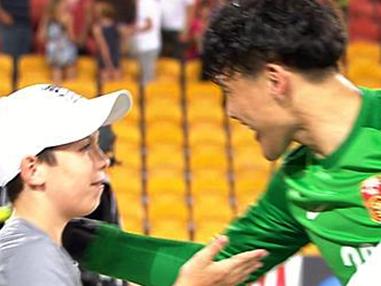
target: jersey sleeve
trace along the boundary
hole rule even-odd
[[[87,269],[96,272],[147,286],[168,286],[173,285],[177,277],[179,270],[183,264],[193,256],[193,255],[205,245],[191,242],[163,239],[124,232],[117,227],[113,225],[86,219],[72,220],[64,232],[64,246],[74,258],[78,259],[81,265]]]
[[[82,246],[79,255],[74,255],[87,269],[107,275],[127,280],[148,286],[170,286],[176,279],[180,267],[205,245],[196,243],[155,238],[123,232],[116,227],[107,224],[91,221],[86,221],[87,226],[79,225],[77,230],[68,232],[64,237],[67,244],[79,245],[73,242],[80,241]],[[227,228],[225,232],[229,239],[229,244],[215,259],[219,260],[230,257],[241,252],[261,248],[268,250],[270,254],[264,260],[264,266],[250,276],[250,282],[258,279],[261,275],[293,254],[309,241],[308,236],[289,212],[286,197],[286,189],[282,181],[282,174],[278,173],[272,180],[266,193],[258,203],[249,208],[246,214],[231,223]],[[82,244],[85,239],[88,243]]]
[[[264,266],[252,274],[247,282],[255,281],[263,274],[282,262],[291,256],[310,241],[307,234],[291,214],[288,208],[288,202],[286,196],[286,187],[282,179],[283,175],[283,171],[279,171],[274,176],[270,183],[267,191],[259,201],[248,209],[245,214],[234,221],[227,227],[225,233],[229,238],[229,244],[218,257],[218,259],[224,259],[238,253],[255,249],[266,249],[270,254],[262,260]]]

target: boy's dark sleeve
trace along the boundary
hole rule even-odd
[[[85,267],[89,270],[138,283],[147,286],[170,286],[176,279],[180,267],[205,245],[195,243],[162,239],[127,233],[114,226],[99,222],[79,220],[71,222],[65,232],[64,239],[64,245],[74,257]],[[286,197],[286,191],[281,179],[281,175],[279,174],[274,177],[267,191],[259,202],[248,209],[244,215],[231,223],[224,232],[229,238],[229,244],[215,259],[223,259],[245,251],[261,248],[268,250],[269,256],[263,260],[264,266],[250,276],[250,281],[254,281],[266,272],[292,255],[308,242],[308,237],[304,230],[295,220],[289,212]]]
[[[180,267],[191,257],[205,245],[194,243],[156,238],[124,232],[117,227],[112,225],[97,221],[85,219],[79,219],[70,221],[64,232],[63,241],[64,246],[73,257],[80,262],[82,266],[89,270],[117,278],[126,280],[147,286],[166,286],[173,285],[177,277]]]

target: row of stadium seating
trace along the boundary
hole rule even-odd
[[[179,239],[193,239],[199,241],[207,241],[238,213],[242,211],[261,194],[274,167],[262,158],[259,146],[254,142],[252,132],[234,121],[227,119],[223,107],[223,99],[220,89],[211,83],[198,81],[200,66],[198,60],[186,64],[186,87],[183,91],[180,81],[181,67],[178,62],[168,59],[160,59],[158,66],[158,78],[141,92],[136,80],[138,72],[138,67],[135,61],[127,59],[123,61],[124,78],[120,80],[106,83],[101,86],[102,93],[124,88],[130,90],[134,99],[135,107],[127,117],[113,126],[118,138],[115,147],[116,158],[123,163],[110,169],[110,177],[116,193],[125,228],[131,231]],[[379,86],[381,79],[380,50],[378,44],[359,42],[349,45],[346,70],[349,78],[358,84],[373,87]],[[23,57],[20,61],[16,87],[21,87],[38,82],[49,82],[49,69],[42,56],[31,55]],[[95,97],[99,90],[96,80],[96,65],[93,59],[82,56],[78,62],[78,79],[62,84],[89,97]],[[4,95],[12,91],[12,78],[13,68],[12,61],[6,56],[0,56],[0,94]]]
[[[376,87],[380,86],[381,76],[381,62],[380,53],[381,49],[379,44],[375,42],[371,42],[358,41],[350,44],[347,51],[347,63],[346,72],[349,78],[358,84],[372,87]],[[18,64],[18,76],[13,77],[13,60],[8,56],[0,53],[0,74],[2,78],[0,86],[0,95],[4,95],[10,93],[13,89],[13,87],[18,88],[39,82],[50,82],[50,70],[43,55],[28,55],[21,58]],[[97,95],[99,89],[96,81],[97,69],[96,62],[93,58],[81,56],[78,60],[78,75],[76,79],[62,83],[65,86],[75,89],[79,88],[82,92],[84,86],[87,86],[86,93],[90,98]],[[157,82],[167,83],[168,82],[177,83],[181,73],[181,65],[177,60],[163,58],[158,61],[157,74]],[[124,59],[122,62],[123,78],[115,85],[119,86],[120,82],[129,83],[137,81],[139,68],[137,62],[131,59]],[[199,78],[201,65],[198,60],[187,61],[185,68],[185,72],[186,80],[190,83],[197,83]],[[115,83],[111,82],[106,84],[111,88]]]
[[[15,79],[13,76],[14,70],[12,58],[4,54],[0,54],[0,74],[2,77],[2,82],[0,86],[0,95],[4,95],[10,93],[14,87],[19,88],[36,83],[46,82],[50,82],[50,69],[43,55],[36,55],[32,54],[21,57],[17,65],[17,74]],[[97,64],[94,58],[86,56],[80,56],[77,62],[77,75],[76,79],[68,81],[62,83],[62,85],[70,87],[74,89],[79,88],[82,90],[82,86],[86,85],[88,87],[86,94],[90,97],[94,97],[98,93],[97,84]],[[158,61],[157,70],[157,82],[170,82],[177,81],[180,75],[181,69],[181,65],[177,60],[163,58]],[[122,59],[123,78],[119,81],[124,82],[133,82],[137,81],[139,68],[137,62],[131,59]],[[187,63],[186,68],[186,76],[188,81],[197,81],[199,76],[200,68],[200,62],[196,60]]]
[[[134,95],[135,102],[139,103],[126,119],[113,125],[118,137],[116,148],[116,156],[123,161],[122,165],[111,168],[110,176],[117,191],[117,196],[126,228],[138,232],[145,232],[153,235],[184,239],[192,238],[202,242],[208,240],[239,212],[240,212],[261,193],[271,172],[271,165],[263,159],[250,131],[233,121],[227,121],[223,108],[221,91],[211,83],[194,83],[189,85],[184,101],[179,88],[170,83],[157,83],[148,86],[142,101],[136,87],[128,86]],[[105,85],[104,93],[122,87],[113,82],[112,86]]]

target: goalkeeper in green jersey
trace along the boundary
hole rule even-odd
[[[206,68],[212,78],[225,90],[227,114],[253,130],[266,158],[274,161],[283,155],[292,141],[300,142],[300,146],[289,154],[280,168],[274,175],[261,199],[250,207],[245,214],[234,221],[224,231],[230,242],[215,259],[222,259],[244,251],[264,248],[270,253],[263,261],[263,267],[252,273],[248,281],[254,281],[263,274],[295,253],[309,242],[316,244],[332,271],[345,284],[356,270],[371,255],[373,247],[381,240],[379,180],[377,175],[381,173],[381,91],[356,87],[340,73],[337,63],[346,49],[347,37],[342,20],[328,1],[308,0],[236,0],[225,4],[216,14],[207,30],[203,47]],[[181,265],[195,252],[203,246],[199,244],[158,239],[125,233],[105,224],[80,221],[73,221],[66,230],[65,246],[89,269],[117,277],[130,279],[144,285],[166,286],[172,283]]]

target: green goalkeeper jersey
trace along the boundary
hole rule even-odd
[[[362,106],[358,117],[348,137],[334,153],[323,159],[316,157],[309,147],[302,146],[288,155],[279,171],[275,174],[262,198],[256,203],[249,207],[246,213],[232,222],[225,231],[230,240],[229,244],[216,259],[222,259],[244,251],[259,248],[267,249],[270,254],[264,260],[264,266],[250,276],[250,281],[254,281],[261,275],[292,255],[309,242],[315,244],[334,273],[343,283],[347,282],[356,269],[371,253],[372,249],[381,239],[381,225],[377,221],[378,217],[371,218],[361,193],[363,182],[381,173],[381,91],[362,88]],[[106,227],[100,227],[96,238],[87,251],[84,262],[90,269],[124,278],[133,277],[134,281],[147,285],[170,285],[176,277],[178,269],[188,258],[202,246],[191,242],[174,243],[172,248],[170,242],[152,238],[146,238],[116,231],[112,236]],[[128,252],[132,249],[136,256],[136,251],[139,247],[143,250],[138,260],[129,260]],[[150,269],[148,274],[135,274],[139,269]],[[373,205],[366,205],[370,208],[374,207],[377,214],[377,199]],[[172,255],[176,263],[171,264]],[[109,252],[112,247],[115,251]],[[123,265],[122,269],[116,266]],[[372,195],[377,195],[377,190]]]

